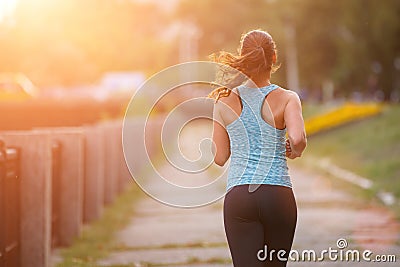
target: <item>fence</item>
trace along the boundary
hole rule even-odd
[[[19,248],[20,244],[19,231],[19,188],[20,178],[18,173],[19,167],[19,151],[15,148],[6,148],[2,142],[0,144],[0,238],[0,267],[13,266],[19,266]]]
[[[59,239],[59,221],[60,201],[59,192],[61,191],[60,178],[59,180],[61,165],[61,144],[56,141],[52,145],[51,150],[52,164],[51,179],[52,187],[51,185],[52,197],[51,223],[51,242],[53,248],[60,244]]]
[[[0,267],[49,267],[51,249],[58,246],[70,245],[74,237],[79,235],[83,224],[91,221],[101,216],[104,205],[111,203],[131,180],[129,172],[124,160],[121,140],[122,124],[119,120],[94,125],[70,128],[51,128],[35,129],[27,131],[12,131],[0,132]],[[143,142],[143,138],[136,137],[137,142]],[[159,127],[161,123],[156,123],[155,127]],[[155,134],[156,130],[150,133]]]

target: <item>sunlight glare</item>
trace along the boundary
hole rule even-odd
[[[1,0],[0,3],[0,22],[2,22],[6,17],[11,16],[17,4],[17,1],[19,0]]]

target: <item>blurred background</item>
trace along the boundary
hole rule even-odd
[[[238,2],[226,0],[213,1],[167,0],[0,0],[0,130],[20,130],[43,126],[74,126],[123,117],[130,98],[146,79],[167,67],[192,60],[208,60],[209,55],[220,50],[237,51],[241,34],[257,27],[269,31],[276,41],[281,67],[273,76],[273,82],[298,92],[303,101],[308,135],[345,124],[349,127],[338,130],[350,135],[339,140],[338,133],[332,133],[332,140],[325,142],[326,136],[315,138],[316,147],[309,151],[321,151],[321,155],[332,155],[352,167],[355,159],[361,159],[361,173],[370,176],[399,177],[399,160],[382,163],[383,170],[377,172],[375,164],[381,160],[399,158],[399,130],[398,124],[400,93],[400,2],[396,0],[339,0],[335,1],[293,0],[247,0]],[[156,106],[152,113],[164,113],[186,99],[206,95],[213,89],[206,86],[184,87],[164,97]],[[349,102],[357,103],[385,104],[381,106],[365,106],[360,109],[345,108],[316,120],[306,121]],[[333,154],[342,144],[343,149],[339,154],[359,153],[349,160],[345,157],[337,157]],[[381,113],[369,124],[348,123]],[[363,140],[355,132],[362,133]],[[360,126],[366,129],[360,132]]]
[[[249,30],[261,28],[271,33],[277,45],[280,68],[272,77],[272,82],[300,93],[309,143],[303,158],[290,163],[310,173],[294,172],[295,176],[314,179],[297,179],[300,208],[307,223],[300,225],[298,245],[313,246],[318,243],[325,249],[331,237],[349,237],[358,244],[376,245],[399,253],[400,181],[400,0],[241,0],[4,0],[0,2],[0,207],[0,266],[51,266],[46,255],[50,252],[48,232],[52,232],[52,247],[72,245],[72,237],[81,236],[64,256],[66,264],[59,266],[88,266],[109,252],[134,250],[121,241],[112,243],[114,233],[129,223],[134,214],[131,207],[147,209],[147,204],[131,205],[140,194],[137,188],[125,194],[101,217],[103,205],[112,203],[132,176],[127,171],[121,144],[122,119],[130,98],[148,78],[167,67],[189,61],[207,61],[209,55],[220,50],[237,51],[241,35]],[[184,86],[158,101],[151,115],[155,118],[146,134],[151,156],[159,161],[161,142],[159,135],[166,114],[184,100],[207,95],[213,88],[202,86]],[[159,228],[144,222],[145,229],[132,227],[136,231],[126,234],[128,238],[139,233],[144,235],[131,240],[145,242]],[[172,221],[176,231],[164,228],[166,248],[185,246],[171,241],[182,232],[181,224]],[[208,123],[195,124],[184,142],[197,145],[196,134],[211,131]],[[133,123],[134,142],[143,142],[143,124]],[[200,225],[217,225],[221,239],[213,246],[227,249],[221,224],[204,223]],[[137,159],[137,166],[141,171],[147,168],[138,149],[140,144],[131,151]],[[138,122],[148,101],[145,94],[136,104]],[[11,247],[13,262],[22,262],[8,265],[1,253]],[[94,227],[81,234],[80,225],[100,218]],[[213,211],[210,221],[221,223],[219,208]],[[221,171],[214,166],[202,177],[208,179]],[[70,225],[72,230],[64,235],[64,241],[53,241]],[[7,130],[32,130],[26,133],[26,139],[18,132],[11,133]],[[38,229],[45,229],[39,236],[39,241],[31,234]],[[187,260],[178,266],[199,262],[188,256]],[[63,221],[60,227],[55,223],[59,210]],[[194,222],[193,227],[187,233],[197,233],[198,223]],[[71,135],[72,128],[56,128],[83,125]],[[46,127],[46,131],[38,136],[37,127]],[[51,189],[47,186],[50,172],[53,180]],[[230,264],[229,255],[218,262]],[[169,210],[172,219],[181,213]],[[198,107],[190,105],[191,113],[197,113]],[[52,207],[47,204],[50,193],[53,198]],[[194,245],[202,248],[208,239]],[[148,242],[133,245],[148,248]],[[35,264],[31,263],[32,255],[37,256]],[[195,220],[190,216],[178,221]],[[37,175],[37,168],[47,175]],[[161,88],[153,87],[155,95]],[[74,194],[83,190],[82,197]],[[198,147],[190,146],[192,153]],[[51,134],[52,143],[46,141]],[[64,181],[58,189],[58,181]],[[322,232],[315,231],[319,226]]]
[[[1,101],[13,97],[5,95],[7,91],[13,91],[20,86],[32,97],[61,98],[91,98],[102,101],[128,93],[128,95],[143,82],[146,77],[174,64],[191,60],[207,60],[208,55],[222,49],[234,52],[237,48],[241,34],[251,29],[261,28],[270,32],[276,41],[282,69],[275,74],[274,81],[293,90],[299,91],[305,100],[324,101],[334,98],[350,97],[360,99],[370,99],[398,102],[400,97],[400,3],[396,0],[377,1],[371,0],[332,1],[294,0],[250,0],[235,2],[227,0],[213,1],[166,0],[162,1],[150,0],[2,0],[0,6],[0,73],[13,74],[2,78]],[[16,85],[8,84],[10,80],[14,81]]]

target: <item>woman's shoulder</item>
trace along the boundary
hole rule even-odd
[[[234,87],[236,88],[231,89],[230,94],[228,96],[220,97],[216,103],[217,105],[219,104],[226,105],[230,105],[235,103],[235,101],[237,101],[239,96],[238,87]]]
[[[276,91],[286,98],[287,98],[288,102],[290,100],[300,100],[300,98],[297,92],[285,88],[280,86],[278,86]]]
[[[274,90],[273,89],[274,94],[272,102],[280,103],[280,107],[281,105],[285,110],[289,103],[293,103],[300,102],[300,100],[299,96],[296,92],[285,88],[280,86],[276,86],[278,87]],[[268,101],[267,99],[264,101]]]
[[[237,117],[241,112],[241,105],[240,98],[238,92],[236,88],[233,88],[228,96],[226,96],[219,98],[216,102],[214,106],[214,111],[219,113],[227,123],[226,122],[226,126],[231,121],[232,121],[237,118]]]

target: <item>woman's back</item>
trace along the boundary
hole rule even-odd
[[[260,109],[255,113],[259,114],[264,122],[277,130],[286,130],[288,139],[286,145],[287,145],[286,156],[292,159],[301,156],[306,144],[304,128],[304,123],[302,118],[301,103],[299,97],[295,92],[275,86],[274,90],[264,95],[258,94],[259,99],[262,103]],[[226,131],[227,126],[240,118],[243,110],[243,102],[241,98],[240,93],[235,87],[228,96],[220,98],[216,103],[214,109],[214,139],[216,146],[216,151],[215,162],[222,166],[230,156],[230,147],[231,143]],[[248,92],[257,91],[268,86],[257,88],[242,85],[238,88],[245,88]]]
[[[277,91],[278,89],[284,91],[275,85],[270,85],[259,88],[251,88],[243,85],[236,88],[236,103],[221,103],[226,109],[221,113],[230,141],[231,160],[229,168],[227,190],[237,185],[248,184],[254,185],[263,184],[270,184],[291,187],[291,184],[287,166],[285,152],[286,152],[285,143],[286,130],[284,126],[283,112],[282,105],[274,105],[274,110],[270,109],[268,101],[271,101],[271,94]],[[273,94],[272,100],[276,101],[278,97],[282,98],[282,93]],[[281,127],[277,127],[273,120],[282,118],[279,123]]]
[[[277,88],[269,93],[265,98],[262,107],[261,115],[265,122],[279,129],[283,129],[286,127],[284,117],[284,113],[286,105],[288,101],[294,92],[280,88]],[[225,126],[231,123],[239,117],[242,111],[242,103],[236,87],[229,96],[220,99],[221,104],[217,104],[223,118]],[[246,87],[250,90],[259,90],[258,88],[254,88]]]

